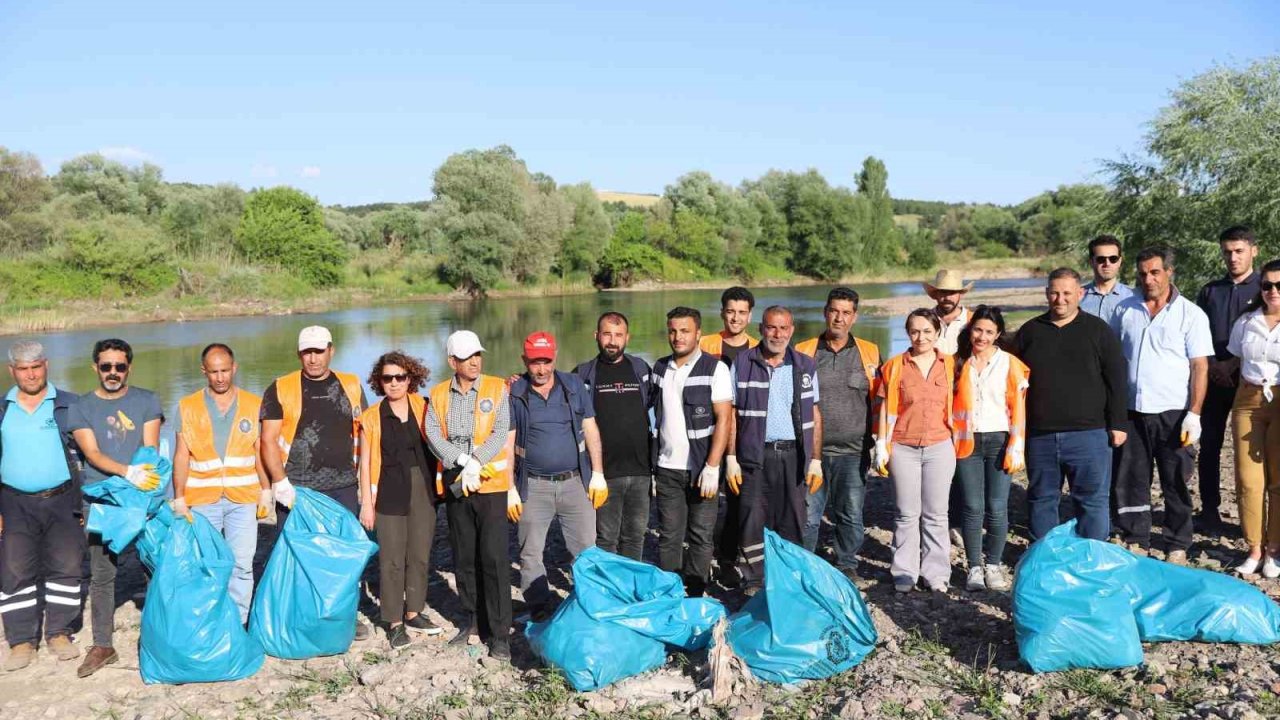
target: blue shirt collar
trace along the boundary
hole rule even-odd
[[[47,384],[47,391],[44,399],[42,402],[52,401],[57,395],[56,387],[51,382]],[[17,402],[17,397],[19,389],[16,385],[11,387],[5,397],[6,402]]]

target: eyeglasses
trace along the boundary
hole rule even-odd
[[[128,371],[129,367],[129,363],[116,363],[104,362],[98,364],[98,371],[105,373],[110,372],[114,369],[116,373],[123,373]]]
[[[1263,293],[1275,290],[1280,290],[1280,282],[1261,281],[1259,284],[1260,290]]]
[[[1094,256],[1093,261],[1097,264],[1116,264],[1120,262],[1122,256],[1116,255],[1111,255],[1105,256],[1099,255],[1101,256]]]
[[[406,382],[409,376],[408,373],[401,373],[397,374],[381,374],[381,380],[383,383],[400,382]]]

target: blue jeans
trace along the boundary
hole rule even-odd
[[[1059,498],[1064,477],[1068,483],[1079,536],[1106,541],[1110,532],[1109,501],[1111,477],[1111,450],[1108,433],[1104,428],[1065,432],[1029,433],[1026,445],[1028,480],[1029,530],[1033,541],[1043,536],[1059,523]]]
[[[1004,456],[1009,434],[1005,432],[980,432],[974,434],[975,446],[971,455],[957,461],[957,473],[963,496],[962,529],[968,567],[972,568],[1000,564],[1008,537],[1008,514],[1007,509],[1011,478],[1003,469]],[[983,529],[985,518],[987,532],[984,546]]]
[[[234,567],[229,583],[228,591],[239,610],[242,623],[247,621],[253,589],[253,562],[257,541],[256,503],[233,503],[224,497],[214,503],[194,506],[190,509],[206,518],[226,539],[234,557]]]
[[[812,553],[817,545],[824,512],[830,505],[835,534],[836,567],[856,570],[858,563],[857,555],[864,541],[865,531],[863,512],[865,492],[865,480],[868,464],[863,461],[863,453],[852,455],[823,455],[822,460],[824,482],[817,492],[806,496],[807,517],[803,533],[803,544]]]

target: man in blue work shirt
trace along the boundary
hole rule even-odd
[[[1128,364],[1128,415],[1130,430],[1122,470],[1116,481],[1117,528],[1132,550],[1145,554],[1148,548],[1152,521],[1151,490],[1153,460],[1158,469],[1164,505],[1164,529],[1167,562],[1184,563],[1192,538],[1192,506],[1188,483],[1192,471],[1191,448],[1201,437],[1200,415],[1208,382],[1208,359],[1213,353],[1208,319],[1200,308],[1181,295],[1173,285],[1174,253],[1169,247],[1146,248],[1137,255],[1137,278],[1141,293],[1122,302],[1112,320]]]
[[[1095,316],[1109,324],[1120,303],[1134,295],[1133,290],[1119,281],[1123,256],[1119,240],[1112,235],[1101,234],[1088,243],[1089,260],[1093,275],[1093,280],[1084,286],[1084,294],[1079,306],[1080,310]]]
[[[607,500],[608,488],[604,474],[600,439],[591,394],[576,375],[555,370],[556,344],[551,333],[534,332],[525,339],[523,357],[527,370],[510,388],[512,423],[515,429],[515,479],[524,507],[518,527],[522,595],[531,614],[541,619],[550,612],[554,598],[549,588],[543,556],[551,521],[558,518],[571,561],[596,542],[596,510]]]
[[[75,659],[81,652],[70,640],[71,626],[80,614],[81,570],[86,541],[82,527],[82,508],[79,491],[79,458],[69,429],[68,412],[77,397],[47,382],[48,362],[41,343],[21,339],[8,348],[9,372],[15,383],[0,405],[0,529],[4,542],[0,544],[0,614],[10,651],[3,670],[14,671],[28,666],[35,659],[39,627],[42,619],[38,583],[43,583],[44,635],[48,646],[59,660]]]
[[[1219,509],[1221,498],[1220,460],[1226,426],[1239,382],[1239,359],[1227,352],[1227,344],[1233,323],[1259,294],[1259,274],[1253,270],[1258,252],[1256,239],[1251,229],[1244,226],[1232,226],[1220,234],[1219,245],[1227,272],[1225,277],[1205,284],[1195,302],[1208,316],[1214,354],[1209,361],[1208,373],[1209,381],[1202,414],[1203,431],[1198,459],[1199,490],[1202,507],[1196,521],[1202,531],[1221,531],[1222,525]]]

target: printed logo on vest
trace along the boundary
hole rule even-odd
[[[706,415],[708,411],[705,406],[696,406],[693,411],[694,415],[700,417]]]
[[[481,412],[486,413],[492,412],[494,408],[493,402],[490,398],[485,398],[480,401],[479,408]]]
[[[812,379],[810,375],[806,373],[801,375],[801,386],[805,389],[809,389],[812,385]]]
[[[251,425],[248,419],[246,418],[240,420],[238,427],[239,431],[245,434],[249,433],[251,429]]]

